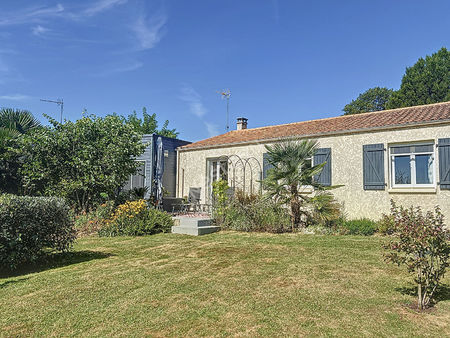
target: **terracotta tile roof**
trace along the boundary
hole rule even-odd
[[[221,135],[216,136],[186,145],[179,149],[186,149],[203,148],[267,140],[293,136],[306,137],[317,137],[321,135],[351,132],[361,132],[365,130],[390,128],[395,127],[404,127],[416,124],[421,124],[444,121],[450,121],[450,101],[446,102],[394,109],[375,112],[341,116],[293,123],[241,130],[234,130]]]

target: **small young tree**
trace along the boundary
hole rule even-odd
[[[219,180],[212,183],[213,189],[213,213],[214,217],[218,223],[222,223],[224,219],[226,211],[228,201],[228,197],[227,192],[229,188],[227,180]]]
[[[386,261],[398,264],[398,265],[405,264],[409,272],[415,275],[414,279],[417,284],[418,292],[418,308],[422,310],[428,306],[432,300],[435,292],[449,264],[450,248],[448,241],[449,232],[445,227],[442,213],[437,206],[434,212],[423,213],[420,207],[407,209],[402,207],[399,207],[392,201],[391,213],[394,220],[394,232],[396,239],[389,242],[384,248],[390,251],[385,255]]]

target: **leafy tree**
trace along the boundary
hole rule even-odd
[[[386,108],[388,109],[449,101],[450,99],[450,51],[443,47],[437,52],[430,56],[426,56],[425,59],[421,58],[411,67],[406,68],[406,72],[402,79],[400,89],[394,93],[387,103]]]
[[[174,129],[169,129],[168,127],[169,121],[167,120],[164,122],[162,128],[158,130],[158,124],[155,113],[151,114],[147,113],[147,109],[143,106],[142,113],[142,118],[138,117],[136,111],[133,111],[133,113],[128,115],[124,120],[127,123],[131,124],[134,128],[135,131],[141,134],[150,134],[155,133],[164,136],[173,138],[177,137],[179,133]]]
[[[319,192],[329,188],[322,185],[314,180],[313,177],[320,173],[325,163],[311,165],[311,159],[314,155],[317,149],[318,145],[317,141],[309,140],[297,141],[289,140],[285,140],[274,145],[265,145],[268,152],[268,162],[272,167],[268,172],[267,178],[263,181],[263,185],[269,196],[279,202],[289,206],[291,215],[292,227],[300,225],[302,221],[302,215],[308,216],[308,212],[304,207],[311,202],[311,197],[304,193],[303,186],[312,186]]]
[[[18,172],[20,165],[20,154],[12,150],[16,144],[16,140],[20,135],[31,132],[41,126],[39,121],[28,111],[9,108],[2,108],[0,111],[0,191],[17,194],[20,190],[20,176]]]
[[[383,110],[386,108],[386,104],[394,92],[394,90],[383,87],[375,87],[369,89],[362,93],[354,100],[353,100],[343,108],[344,115],[355,114],[367,112],[371,112]]]
[[[124,122],[120,117],[111,115],[102,118],[91,115],[86,116],[75,122],[68,121],[63,124],[49,118],[51,126],[35,132],[31,135],[21,138],[20,151],[26,158],[20,172],[23,176],[26,192],[34,194],[53,195],[64,197],[78,210],[87,211],[106,196],[114,199],[118,188],[136,171],[137,163],[132,159],[141,154],[146,146],[141,141],[141,135],[134,130],[133,126]]]
[[[440,208],[436,207],[434,212],[423,213],[420,208],[412,208],[406,209],[402,207],[398,207],[392,200],[391,216],[384,216],[384,218],[393,219],[395,239],[383,246],[390,251],[385,255],[387,262],[406,265],[409,272],[415,275],[415,281],[417,285],[418,309],[424,309],[430,304],[437,289],[449,265],[450,251],[450,247],[448,240],[450,233],[446,228]]]

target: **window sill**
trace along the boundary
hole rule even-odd
[[[388,189],[388,193],[395,194],[397,193],[402,194],[436,194],[437,190],[435,187],[428,188],[412,187],[410,188],[392,188]]]
[[[310,186],[303,186],[305,187],[301,187],[299,192],[305,194],[312,194],[314,192],[314,188]]]

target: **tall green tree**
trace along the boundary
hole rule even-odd
[[[388,109],[449,101],[450,99],[450,51],[443,47],[437,52],[424,58],[420,58],[412,67],[408,67],[402,79],[400,89],[394,93],[387,103],[386,108]]]
[[[168,129],[169,121],[167,120],[165,121],[161,129],[158,129],[158,123],[157,118],[155,113],[151,114],[148,113],[146,107],[143,107],[142,112],[142,117],[139,117],[136,111],[134,111],[126,117],[124,117],[124,121],[125,121],[133,126],[135,131],[141,134],[150,134],[155,133],[164,136],[172,138],[176,138],[179,133],[174,129]]]
[[[375,87],[369,89],[362,93],[354,100],[353,100],[343,108],[344,115],[355,114],[367,112],[371,112],[378,111],[386,109],[386,104],[394,92],[393,90],[385,87]]]
[[[141,135],[135,131],[132,125],[124,122],[120,117],[111,115],[101,118],[94,115],[88,115],[75,122],[67,121],[63,125],[50,118],[51,126],[22,137],[19,151],[23,154],[24,160],[21,170],[25,187],[27,193],[47,195],[54,195],[66,198],[78,210],[87,211],[106,196],[113,199],[118,189],[129,178],[130,174],[135,173],[137,164],[133,159],[144,151],[145,146],[141,141]]]
[[[326,189],[323,185],[314,181],[313,177],[320,173],[326,163],[311,165],[311,159],[314,155],[318,147],[317,141],[309,140],[298,141],[286,140],[272,145],[266,145],[268,157],[267,159],[270,166],[267,177],[263,182],[264,189],[267,191],[268,196],[283,204],[289,206],[293,228],[302,223],[302,215],[306,214],[304,206],[309,203],[311,198],[303,191],[305,186],[312,186],[318,191],[322,191]]]

